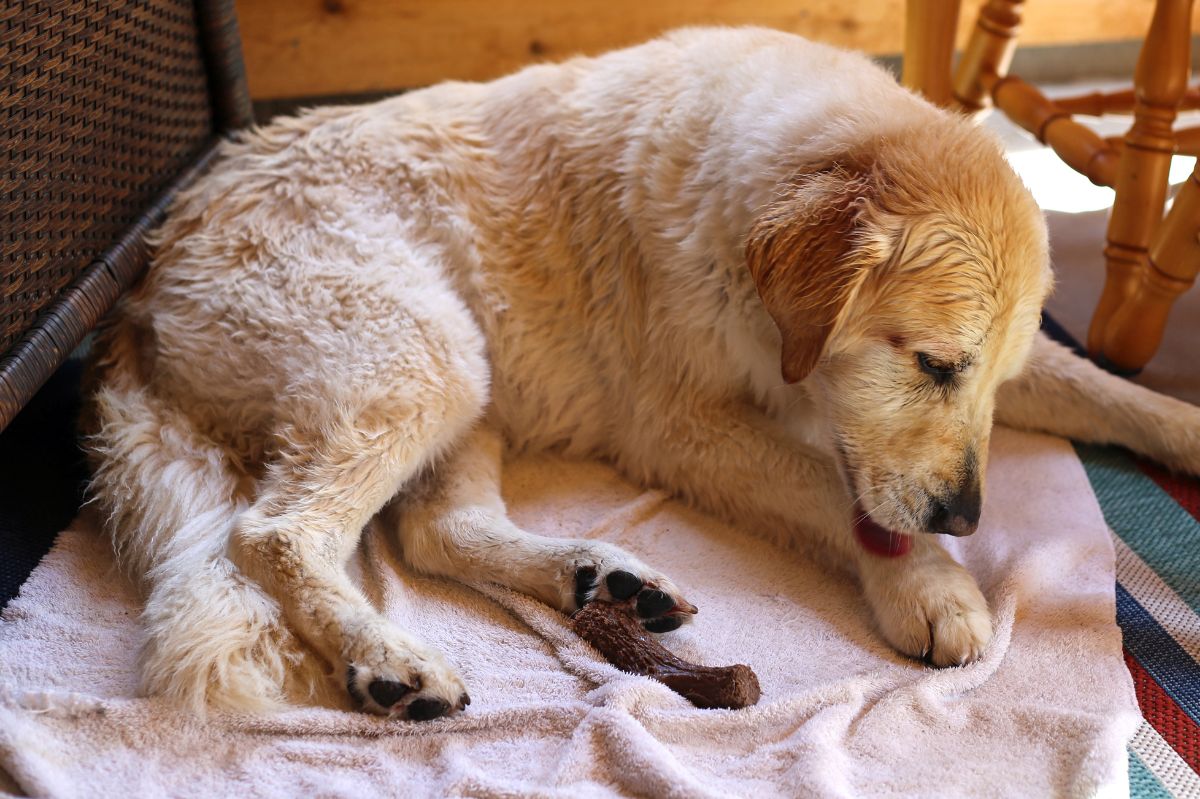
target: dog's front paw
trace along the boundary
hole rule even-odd
[[[398,633],[384,629],[372,629],[363,633],[352,643],[346,659],[346,690],[357,706],[367,712],[415,721],[425,721],[464,709],[471,701],[460,678],[437,652],[418,645]]]
[[[978,658],[992,638],[992,623],[986,600],[968,572],[942,552],[941,557],[915,558],[907,564],[902,558],[864,570],[862,585],[882,636],[900,652],[941,667],[963,665]]]
[[[571,576],[562,597],[562,609],[570,614],[592,601],[599,600],[633,604],[645,628],[651,632],[662,633],[673,631],[689,621],[698,609],[685,599],[680,591],[668,577],[650,568],[619,548],[594,542],[589,542],[572,556],[569,572]]]

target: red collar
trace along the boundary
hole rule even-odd
[[[908,553],[912,546],[912,535],[890,531],[877,524],[872,520],[856,506],[855,513],[859,515],[854,525],[854,532],[861,546],[869,552],[877,556],[891,558],[900,557]]]

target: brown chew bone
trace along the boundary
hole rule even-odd
[[[574,630],[614,665],[625,671],[650,677],[661,682],[700,708],[742,708],[757,703],[761,693],[757,676],[748,666],[740,664],[726,667],[697,666],[682,660],[664,648],[641,625],[630,606],[597,601],[586,605],[571,618]]]

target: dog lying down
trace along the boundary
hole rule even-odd
[[[691,29],[597,58],[533,67],[489,84],[448,83],[368,106],[318,109],[234,137],[210,172],[179,197],[156,237],[157,253],[145,281],[118,305],[98,344],[90,427],[95,483],[121,563],[145,588],[144,688],[202,710],[206,703],[246,710],[276,707],[308,681],[329,678],[290,667],[311,646],[363,710],[420,721],[464,709],[468,689],[441,654],[378,615],[343,573],[365,523],[383,509],[410,566],[432,575],[497,582],[569,612],[594,599],[633,599],[649,631],[673,631],[695,612],[663,564],[648,564],[609,543],[531,536],[508,520],[498,485],[502,446],[608,459],[634,482],[661,487],[738,525],[820,554],[856,574],[882,636],[899,651],[942,667],[976,659],[993,634],[987,605],[975,583],[930,534],[970,535],[979,521],[992,422],[1128,447],[1181,471],[1200,472],[1200,410],[1109,376],[1038,334],[1040,308],[1051,286],[1044,219],[988,132],[907,92],[864,57],[762,29]]]

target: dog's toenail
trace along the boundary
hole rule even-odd
[[[471,704],[471,700],[468,694],[464,692],[460,697],[459,700],[458,706],[460,710]]]
[[[389,708],[411,691],[411,687],[401,682],[386,680],[373,680],[368,687],[368,691],[376,703],[385,708]]]
[[[678,629],[683,623],[683,619],[679,616],[669,616],[645,622],[643,625],[646,630],[656,633],[666,633]]]
[[[634,574],[619,570],[611,573],[606,579],[606,584],[610,593],[614,599],[623,601],[635,595],[644,585],[643,581]]]
[[[663,591],[655,589],[643,590],[638,596],[637,605],[637,612],[640,617],[652,617],[659,616],[673,608],[675,604],[674,600]]]
[[[446,713],[449,708],[449,703],[442,699],[422,698],[411,702],[407,708],[407,719],[417,721],[422,721],[436,718]]]
[[[590,593],[595,589],[597,581],[597,573],[595,568],[591,567],[582,567],[577,570],[575,576],[575,600],[576,608],[581,608],[588,602]]]

